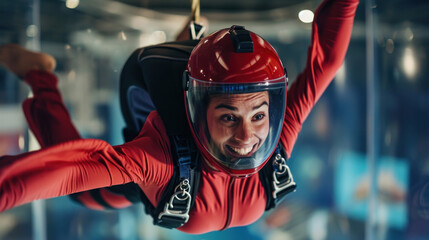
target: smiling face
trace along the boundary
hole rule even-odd
[[[207,120],[208,128],[212,142],[224,156],[231,159],[248,157],[255,153],[262,145],[267,137],[269,130],[269,96],[267,91],[262,92],[250,93],[243,94],[217,95],[212,97],[207,108]]]

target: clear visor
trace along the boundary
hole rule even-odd
[[[207,82],[190,77],[189,88],[187,92],[188,115],[192,125],[192,129],[200,144],[201,150],[209,154],[215,162],[232,171],[238,171],[258,168],[270,157],[278,142],[283,122],[285,109],[287,80],[285,76],[281,78],[257,83],[230,84]]]

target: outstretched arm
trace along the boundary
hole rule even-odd
[[[140,136],[134,140],[123,145],[111,146],[106,141],[91,139],[82,139],[68,142],[44,149],[15,156],[8,156],[0,157],[0,212],[13,207],[39,199],[51,198],[88,190],[133,182],[143,185],[165,185],[172,176],[173,169],[170,156],[170,148],[167,136],[160,123],[159,118],[151,121],[143,129]]]
[[[124,156],[117,152],[109,145],[105,142],[100,140],[77,140],[54,146],[46,149],[14,156],[5,156],[0,158],[0,211],[2,211],[35,200],[55,197],[96,188],[126,183],[139,178],[128,171]]]
[[[315,12],[315,16],[312,27],[311,45],[308,50],[306,67],[293,84],[288,91],[287,102],[284,125],[281,137],[281,141],[288,155],[290,155],[302,125],[313,107],[323,93],[334,77],[337,71],[342,65],[349,43],[351,35],[355,13],[359,0],[324,0]]]

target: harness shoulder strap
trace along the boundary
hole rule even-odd
[[[188,137],[178,136],[172,136],[171,141],[173,146],[174,168],[174,173],[163,194],[157,206],[146,208],[152,216],[155,225],[157,225],[168,228],[177,228],[183,225],[189,220],[189,213],[195,202],[195,198],[197,194],[201,173],[201,166],[199,157],[199,153],[192,139]],[[147,197],[142,194],[143,196],[142,200],[146,201]]]
[[[271,209],[275,207],[287,194],[295,191],[297,186],[294,181],[293,176],[289,168],[286,163],[286,155],[279,144],[269,162],[260,170],[259,175],[260,180],[265,190],[266,196],[267,196],[266,211]]]

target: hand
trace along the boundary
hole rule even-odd
[[[56,66],[56,60],[51,55],[43,53],[30,51],[16,44],[6,44],[0,46],[0,64],[4,65],[8,69],[20,77],[23,78],[26,73],[31,70],[36,69],[46,71],[52,73]]]

